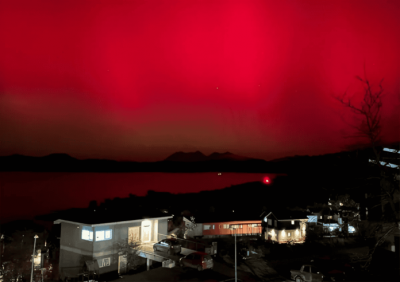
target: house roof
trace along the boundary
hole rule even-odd
[[[77,223],[80,224],[95,225],[125,223],[133,221],[139,221],[147,218],[156,219],[165,219],[173,216],[156,210],[151,210],[143,211],[140,213],[136,212],[132,213],[128,213],[120,211],[95,210],[83,209],[72,209],[68,210],[59,212],[49,215],[53,218],[53,222],[56,224],[63,222]]]
[[[195,222],[198,223],[202,223],[221,222],[242,221],[260,221],[261,223],[261,218],[255,213],[244,213],[237,211],[234,212],[216,213],[212,213],[202,214],[195,216]]]
[[[269,212],[265,211],[260,215],[261,219],[262,219],[266,217],[268,218],[273,217],[277,220],[278,220],[278,219],[273,212]]]
[[[308,219],[307,214],[307,212],[297,211],[287,211],[281,210],[283,211],[276,211],[275,214],[279,221],[280,220],[286,220],[303,219]]]

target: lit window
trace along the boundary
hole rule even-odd
[[[93,241],[93,232],[92,228],[87,226],[83,226],[82,230],[81,237],[83,240],[92,241]]]
[[[204,225],[203,228],[204,226],[204,230],[210,230],[211,229],[211,225]]]
[[[291,233],[289,231],[288,236],[291,236]]]
[[[213,229],[215,229],[215,225],[213,225]]]
[[[252,224],[252,227],[257,227],[259,225],[257,224]]]
[[[272,225],[272,219],[268,219],[268,225]]]
[[[328,216],[328,219],[332,219],[332,216]]]
[[[101,227],[97,227],[95,228],[96,232],[96,241],[112,240],[112,229],[108,226],[103,226]]]
[[[324,216],[320,216],[320,219],[324,218],[322,217]]]
[[[277,227],[277,221],[275,219],[274,224],[274,226]]]
[[[229,224],[224,224],[223,227],[225,229],[229,229]]]
[[[291,224],[294,225],[294,220],[293,221],[292,219]]]

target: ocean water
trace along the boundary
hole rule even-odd
[[[108,198],[111,199],[117,197],[123,198],[133,194],[143,197],[150,190],[160,192],[183,193],[193,193],[208,190],[222,189],[234,185],[257,181],[263,181],[267,176],[272,182],[277,174],[255,173],[223,173],[219,176],[217,172],[197,173],[172,173],[150,172],[126,173],[68,173],[56,172],[52,173],[44,172],[0,172],[0,222],[5,222],[17,219],[31,219],[37,215],[50,213],[55,210],[61,210],[71,208],[83,208],[88,206],[90,201],[96,200],[98,204]]]

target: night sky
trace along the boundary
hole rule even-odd
[[[239,155],[268,159],[297,154],[320,154],[339,151],[358,140],[343,138],[349,128],[341,117],[346,111],[331,96],[345,93],[362,94],[362,86],[355,76],[363,76],[365,63],[368,77],[375,86],[384,77],[384,138],[388,141],[399,141],[399,116],[396,112],[400,107],[400,1],[337,1],[210,0],[122,1],[115,0],[77,1],[4,0],[0,5],[0,155],[21,154],[39,156],[55,153],[66,153],[78,158],[107,158],[119,160],[152,161],[162,160],[176,151],[201,151],[206,154],[229,151]]]

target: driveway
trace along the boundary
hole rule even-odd
[[[149,282],[172,281],[204,281],[213,282],[222,281],[231,278],[235,278],[235,273],[234,269],[230,267],[218,262],[214,262],[214,270],[205,270],[200,272],[194,269],[186,269],[184,270],[178,266],[173,268],[166,268],[160,267],[149,271],[145,271],[137,274],[131,275],[123,275],[121,279],[115,280],[115,282],[120,282],[143,281]],[[242,281],[251,282],[261,281],[248,273],[242,271],[238,271],[238,279],[242,279]]]
[[[181,254],[177,255],[177,254],[172,255],[168,255],[166,252],[158,251],[154,251],[153,247],[154,243],[141,244],[139,250],[146,252],[153,253],[157,255],[161,256],[167,259],[171,259],[177,262],[178,262],[180,258],[191,253],[195,252],[197,251],[189,249],[183,248],[182,249]]]

